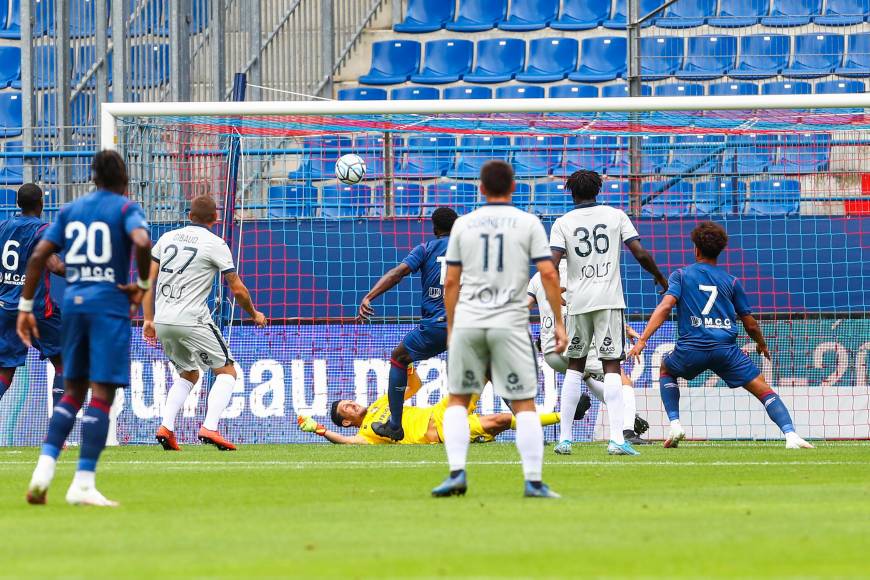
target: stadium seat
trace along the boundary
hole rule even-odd
[[[707,22],[711,27],[734,28],[750,26],[757,24],[762,16],[766,16],[769,11],[770,0],[720,0],[720,4],[719,11],[716,17],[709,18]]]
[[[727,174],[738,175],[751,175],[764,173],[775,163],[778,144],[777,136],[764,134],[759,135],[747,134],[728,138],[728,147],[723,160],[722,171]]]
[[[19,185],[23,184],[23,173],[24,161],[22,156],[0,158],[0,184],[9,185]],[[23,146],[21,141],[7,141],[5,148],[5,153],[10,154],[16,152],[23,152]]]
[[[597,202],[601,204],[621,209],[627,211],[630,205],[630,195],[631,189],[629,181],[625,180],[606,180],[602,185],[601,191],[597,197]]]
[[[516,75],[517,81],[530,82],[552,82],[564,79],[569,73],[577,68],[578,54],[578,41],[572,38],[537,38],[529,41],[529,55],[525,70]]]
[[[525,61],[525,53],[526,45],[524,40],[512,38],[495,38],[482,40],[477,43],[477,59],[473,70],[464,76],[464,81],[472,83],[494,83],[505,82],[513,79],[515,75],[523,69]]]
[[[130,15],[132,20],[128,26],[127,31],[128,36],[132,37],[143,36],[153,32],[156,34],[161,33],[168,34],[168,27],[161,25],[162,12],[166,9],[164,0],[130,0]],[[139,7],[139,14],[134,13],[138,3]]]
[[[563,0],[561,13],[557,19],[550,23],[550,28],[557,30],[565,30],[569,31],[590,30],[599,27],[610,15],[610,3],[597,0]]]
[[[681,180],[665,188],[666,182],[644,182],[641,186],[641,193],[645,202],[642,207],[642,215],[658,218],[673,217],[683,217],[692,215],[694,203],[694,189],[691,183]]]
[[[746,196],[746,183],[740,180],[724,178],[700,182],[695,184],[695,194],[694,203],[696,215],[714,216],[733,213],[733,209],[739,200],[743,200]]]
[[[414,179],[435,178],[443,176],[453,165],[456,151],[456,139],[452,136],[427,135],[421,136],[407,137],[407,159],[403,162],[404,156],[398,156],[401,163],[394,173],[395,178]]]
[[[46,35],[53,36],[55,33],[55,8],[54,4],[55,0],[36,0],[32,9],[32,14],[34,19],[33,32],[33,37],[38,37]]]
[[[578,69],[568,75],[570,80],[580,82],[600,82],[613,80],[622,77],[626,71],[626,48],[627,42],[624,37],[592,37],[583,39],[581,43],[582,58]]]
[[[783,76],[789,78],[816,78],[829,75],[842,63],[844,48],[844,37],[836,34],[804,34],[795,37],[795,45],[792,65],[782,71]]]
[[[268,192],[268,214],[270,218],[303,217],[313,217],[318,203],[318,193],[316,188],[303,184],[286,184],[288,185],[270,186]]]
[[[812,87],[810,83],[799,81],[795,82],[781,81],[776,81],[761,84],[761,94],[766,95],[804,94],[812,94]]]
[[[488,99],[492,98],[492,88],[481,86],[454,86],[443,89],[442,99]]]
[[[393,27],[394,31],[401,33],[424,33],[437,31],[453,20],[454,16],[455,3],[441,0],[408,0],[404,20]]]
[[[658,19],[655,24],[661,28],[681,29],[701,26],[706,22],[707,18],[713,15],[715,11],[717,0],[680,0],[666,9],[664,16]]]
[[[504,0],[460,0],[456,20],[452,22],[447,22],[445,26],[447,30],[458,32],[477,32],[490,30],[496,27],[497,23],[505,19],[507,4]]]
[[[864,81],[860,80],[832,80],[828,81],[816,82],[814,93],[819,94],[847,94],[862,93],[866,92],[866,87]]]
[[[11,2],[0,2],[0,5],[4,5],[0,10],[0,39],[20,40],[21,36],[20,15],[20,0],[11,0]]]
[[[80,38],[89,37],[95,35],[96,17],[95,5],[97,1],[106,1],[107,7],[107,18],[109,17],[111,0],[66,0],[70,3],[69,12],[70,21],[69,30],[71,38]],[[108,22],[103,24],[108,28]]]
[[[843,66],[837,68],[834,72],[838,75],[848,77],[866,77],[870,76],[870,34],[864,33],[850,35],[848,39],[848,51]]]
[[[453,208],[458,214],[463,215],[474,209],[480,202],[479,189],[475,182],[442,182],[431,185],[427,188],[424,214],[428,216],[438,207],[444,206]]]
[[[363,134],[354,138],[352,151],[364,159],[366,170],[363,180],[382,179],[385,174],[385,143],[382,135],[374,134]]]
[[[772,0],[770,15],[761,19],[761,24],[765,26],[778,27],[790,27],[807,25],[816,16],[821,15],[822,4],[822,0]]]
[[[390,100],[436,100],[440,99],[440,93],[439,89],[432,87],[410,86],[395,88],[390,91]]]
[[[352,150],[350,137],[322,136],[304,138],[301,144],[302,152],[298,168],[288,174],[288,179],[292,181],[303,181],[327,179],[335,178],[335,164],[340,156]]]
[[[775,179],[751,182],[749,186],[749,196],[745,211],[746,215],[793,215],[799,213],[800,207],[800,182],[796,180],[781,180]]]
[[[4,92],[0,94],[0,137],[12,137],[21,135],[22,131],[22,114],[21,103],[22,101],[20,92]]]
[[[410,75],[410,81],[425,84],[444,84],[459,81],[463,75],[469,72],[473,61],[474,43],[468,40],[461,39],[432,40],[425,43],[425,59],[420,73]]]
[[[53,46],[36,46],[32,52],[32,66],[34,71],[33,86],[34,89],[52,89],[56,87],[56,79],[55,50]]]
[[[751,82],[722,82],[710,84],[708,88],[708,94],[711,96],[726,96],[755,95],[759,94],[759,84]]]
[[[387,94],[386,90],[378,88],[354,87],[356,88],[349,88],[338,90],[338,100],[345,100],[354,101],[363,100],[387,100]]]
[[[814,17],[814,23],[821,26],[846,26],[860,24],[870,15],[870,0],[827,0],[825,9],[821,16]]]
[[[615,84],[607,85],[601,88],[601,98],[608,98],[629,97],[630,95],[629,87],[627,83]],[[649,85],[641,85],[641,96],[652,96],[653,90]]]
[[[498,23],[500,29],[508,31],[531,31],[546,28],[558,15],[560,0],[512,0],[505,19]]]
[[[515,149],[511,158],[511,162],[514,168],[515,176],[519,178],[530,178],[545,177],[551,175],[555,167],[561,163],[563,151],[565,147],[564,138],[557,136],[539,136],[518,137],[514,143]]]
[[[324,186],[321,190],[320,217],[328,218],[347,217],[361,217],[371,208],[371,187],[364,185],[349,185],[337,183]]]
[[[393,201],[394,215],[400,217],[417,217],[422,215],[423,207],[423,186],[417,183],[405,182],[394,182],[393,187]],[[377,217],[385,215],[385,185],[378,185],[373,189],[374,197],[370,210],[368,213],[369,216]]]
[[[679,176],[689,174],[703,174],[719,172],[721,164],[722,154],[725,148],[725,139],[719,135],[679,135],[674,138],[672,159],[660,170],[660,174]]]
[[[509,160],[510,138],[502,136],[466,136],[461,139],[459,146],[463,150],[459,151],[455,167],[447,172],[448,177],[458,178],[475,179],[479,178],[480,170],[484,163],[492,159]]]
[[[529,211],[531,204],[532,190],[530,184],[526,182],[516,182],[515,186],[515,190],[512,196],[512,201],[513,205],[525,211]]]
[[[599,90],[597,86],[587,85],[564,84],[551,86],[548,91],[549,98],[597,98],[599,95]]]
[[[532,212],[540,215],[562,215],[573,208],[573,202],[570,192],[565,190],[564,182],[561,180],[535,184],[534,189],[534,199],[531,209]]]
[[[670,136],[649,136],[645,135],[640,138],[641,156],[641,172],[647,175],[658,174],[667,163],[670,151]],[[613,161],[604,171],[609,175],[627,175],[631,173],[631,166],[628,148],[618,149]]]
[[[534,98],[545,98],[545,91],[543,87],[530,85],[508,85],[496,89],[495,98],[500,99]]]
[[[616,0],[610,19],[605,20],[602,24],[605,28],[620,30],[625,30],[627,27],[627,0]],[[642,18],[663,4],[665,0],[640,0],[638,17]],[[658,15],[644,22],[642,27],[646,28],[654,24],[659,19]]]
[[[0,89],[6,88],[21,79],[21,63],[20,48],[11,46],[2,46],[0,49]]]
[[[736,38],[732,36],[713,35],[689,36],[685,59],[682,68],[676,72],[676,78],[683,80],[710,80],[723,76],[727,70],[733,69],[735,60],[737,44]]]
[[[601,173],[606,173],[608,167],[613,166],[618,147],[618,137],[608,136],[583,135],[581,136],[572,136],[567,139],[564,156],[564,175],[569,175],[580,169],[592,170]]]
[[[644,56],[641,60],[641,73],[643,80],[661,80],[673,75],[681,66],[684,54],[684,38],[673,36],[642,37],[640,45],[640,54]],[[623,67],[625,67],[625,59],[623,59]]]
[[[826,134],[789,134],[780,138],[780,158],[778,162],[767,169],[770,174],[781,174],[785,175],[811,173],[826,170],[828,166],[830,158],[831,136]]]
[[[131,47],[129,64],[131,73],[130,78],[130,87],[135,88],[143,88],[157,86],[164,84],[168,81],[170,68],[169,61],[169,44],[144,44]]]
[[[788,64],[790,48],[790,36],[784,35],[752,35],[742,37],[740,43],[740,55],[736,66],[727,72],[728,76],[732,78],[752,80],[763,79],[777,76]]]
[[[704,85],[697,83],[670,83],[659,85],[654,89],[655,96],[703,96],[705,91]]]
[[[419,70],[421,49],[420,43],[415,41],[390,40],[373,43],[370,69],[368,73],[359,77],[359,82],[364,84],[381,85],[398,84],[406,81]]]

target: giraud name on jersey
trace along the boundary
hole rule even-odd
[[[188,243],[197,243],[199,239],[197,235],[191,235],[184,232],[178,232],[172,237],[173,241],[183,242]]]

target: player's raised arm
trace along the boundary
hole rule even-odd
[[[224,278],[238,303],[258,327],[264,327],[268,321],[263,313],[255,309],[249,291],[235,271],[224,273]]]
[[[33,313],[34,304],[33,299],[39,282],[49,260],[61,248],[52,241],[42,239],[36,246],[27,265],[24,285],[19,302],[19,313],[17,323],[17,334],[24,344],[31,348],[33,338],[40,338],[35,317]]]
[[[297,423],[300,429],[304,432],[314,433],[319,436],[323,437],[332,443],[337,444],[371,444],[368,440],[358,435],[350,436],[346,436],[328,429],[324,425],[319,423],[311,417],[299,416],[297,419]]]
[[[637,358],[645,348],[649,339],[662,325],[670,316],[672,309],[677,303],[677,298],[670,294],[666,294],[656,308],[641,335],[626,356]]]
[[[756,344],[756,349],[757,353],[762,355],[770,361],[771,356],[765,339],[759,324],[753,315],[748,302],[748,299],[742,286],[738,280],[734,279],[733,283],[732,302],[735,308],[735,312],[739,317],[747,333]]]
[[[365,321],[374,315],[374,310],[371,305],[371,302],[397,285],[407,276],[412,273],[412,268],[404,261],[391,269],[380,278],[361,301],[358,312],[358,320]],[[423,249],[423,246],[419,246],[415,251]],[[411,255],[415,255],[413,251]]]

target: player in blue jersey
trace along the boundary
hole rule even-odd
[[[62,333],[65,391],[50,420],[47,434],[27,494],[28,503],[42,504],[54,475],[56,461],[90,387],[91,398],[82,420],[80,457],[73,481],[66,495],[69,504],[113,507],[119,504],[105,498],[95,487],[95,469],[108,435],[110,410],[116,390],[129,384],[131,316],[138,308],[148,284],[151,243],[142,207],[126,198],[128,176],[124,162],[117,152],[105,150],[94,156],[92,171],[96,190],[64,207],[35,249],[27,267],[25,284],[19,304],[18,333],[25,345],[40,337],[33,311],[35,290],[49,256],[59,251],[65,252],[67,286],[63,301],[64,321]],[[131,249],[135,252],[139,282],[129,283]]]
[[[643,351],[649,339],[668,318],[674,306],[678,307],[678,337],[673,351],[663,358],[660,371],[660,390],[662,399],[671,424],[670,433],[664,444],[665,448],[676,447],[686,434],[679,420],[679,405],[680,395],[677,378],[692,379],[707,370],[713,371],[731,388],[742,387],[758,398],[771,418],[785,434],[787,448],[792,449],[813,447],[797,434],[788,410],[782,400],[769,386],[759,368],[736,344],[738,317],[760,354],[770,359],[768,348],[758,323],[752,315],[745,292],[738,280],[717,265],[717,258],[727,245],[728,237],[723,227],[712,222],[698,224],[690,235],[695,247],[696,263],[678,270],[670,276],[668,290],[629,355],[636,357]]]
[[[409,274],[420,272],[422,281],[421,319],[418,327],[408,333],[391,354],[388,393],[390,419],[386,423],[376,422],[371,426],[377,435],[399,441],[403,439],[402,416],[407,379],[408,367],[411,363],[431,358],[447,351],[447,337],[446,314],[443,299],[443,286],[446,267],[444,258],[451,230],[458,216],[454,210],[445,207],[435,209],[431,217],[435,239],[419,245],[398,265],[382,276],[363,299],[359,308],[359,320],[368,321],[374,313],[371,302],[398,284]]]
[[[26,279],[25,270],[32,251],[49,225],[41,220],[43,205],[43,192],[37,185],[30,183],[21,186],[17,193],[17,204],[21,210],[21,214],[0,222],[0,302],[0,399],[11,386],[17,368],[26,364],[27,347],[16,334],[16,324],[20,295]],[[55,374],[52,389],[53,407],[57,405],[63,393],[63,370],[61,354],[61,321],[60,310],[50,297],[49,278],[47,273],[35,288],[33,311],[40,336],[32,345],[39,351],[42,359],[49,359],[54,366]],[[52,273],[63,275],[63,265],[57,255],[51,255],[47,262],[47,269]]]

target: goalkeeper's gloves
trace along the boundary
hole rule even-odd
[[[300,429],[305,432],[314,433],[321,436],[324,436],[327,430],[325,426],[319,423],[311,417],[299,416],[297,419],[297,423]]]

